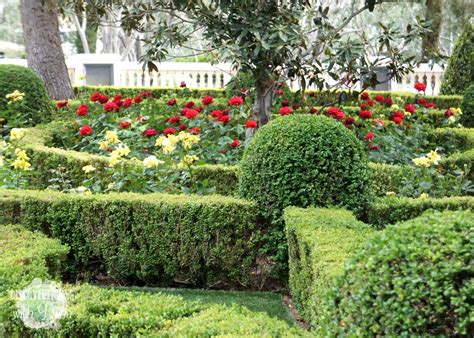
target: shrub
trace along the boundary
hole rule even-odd
[[[315,326],[319,319],[322,309],[322,300],[332,284],[334,278],[342,274],[346,259],[358,250],[366,239],[375,231],[365,224],[356,220],[354,216],[348,211],[340,209],[323,209],[313,208],[303,209],[291,207],[286,209],[284,215],[289,249],[289,287],[298,312],[306,321]]]
[[[240,196],[257,202],[263,215],[275,221],[280,219],[284,208],[288,206],[306,207],[310,205],[321,206],[344,206],[361,213],[369,199],[369,172],[365,151],[361,143],[352,132],[339,123],[327,117],[311,115],[294,115],[278,118],[261,128],[249,143],[241,161],[239,184]]]
[[[467,26],[464,32],[458,38],[453,52],[448,62],[448,65],[444,73],[443,81],[440,90],[442,94],[463,94],[466,88],[474,83],[474,25],[473,24]]]
[[[460,121],[465,127],[474,128],[474,83],[473,83],[465,90],[464,95],[464,96],[461,107],[463,114]]]
[[[192,196],[157,194],[140,195],[136,194],[78,195],[49,192],[0,190],[0,223],[18,222],[31,229],[38,229],[70,246],[71,250],[71,265],[81,271],[92,273],[107,273],[111,278],[128,283],[143,282],[159,285],[182,284],[206,287],[231,285],[250,288],[265,287],[269,271],[260,266],[261,233],[267,229],[257,224],[257,208],[252,202],[221,196]]]
[[[322,327],[325,332],[337,336],[467,336],[474,331],[474,323],[472,319],[472,305],[474,301],[474,255],[474,214],[470,211],[448,212],[435,212],[428,213],[419,218],[386,229],[367,243],[348,265],[331,293]]]
[[[367,222],[374,225],[381,227],[398,222],[403,221],[417,217],[423,213],[426,209],[445,210],[457,210],[461,209],[474,210],[474,197],[466,196],[461,196],[459,197],[429,198],[385,197],[376,199],[367,209]]]
[[[12,125],[23,127],[27,125],[33,125],[50,120],[50,103],[43,81],[31,70],[22,66],[10,65],[0,65],[0,112],[8,110],[8,101],[6,95],[17,90],[26,94],[21,102],[22,103],[15,106],[14,116],[10,115],[5,116],[7,120],[10,124],[17,122],[18,125]]]

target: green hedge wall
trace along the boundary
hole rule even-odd
[[[385,197],[376,199],[369,207],[366,214],[367,218],[367,222],[376,226],[381,227],[414,218],[420,215],[427,209],[444,210],[457,210],[461,209],[474,210],[474,197],[470,196],[461,196],[459,197],[431,198]]]
[[[292,207],[285,209],[284,215],[289,251],[289,268],[290,272],[289,285],[294,302],[301,317],[312,325],[316,325],[323,309],[323,300],[334,279],[342,273],[346,259],[354,253],[366,239],[373,235],[374,231],[370,226],[356,220],[351,212],[341,209],[330,209],[312,208],[304,209]]]
[[[229,307],[213,304],[187,301],[179,296],[150,292],[109,289],[85,285],[70,286],[62,285],[67,297],[68,312],[60,321],[59,328],[54,331],[42,329],[34,330],[25,327],[18,316],[14,296],[5,291],[19,289],[30,283],[33,278],[51,279],[60,274],[59,268],[67,253],[68,249],[56,240],[46,238],[43,234],[29,231],[17,225],[0,226],[0,337],[120,337],[157,336],[161,337],[190,336],[306,336],[305,332],[282,321],[269,317],[266,313],[253,312],[243,307],[235,305]]]
[[[258,264],[261,259],[259,250],[262,243],[259,239],[266,230],[258,224],[256,204],[246,201],[217,195],[209,196],[154,194],[143,195],[137,194],[77,195],[45,191],[24,191],[0,190],[0,224],[19,223],[30,229],[40,230],[71,247],[70,266],[74,267],[69,273],[85,272],[90,274],[107,273],[109,277],[124,283],[148,283],[152,285],[191,285],[203,287],[222,287],[230,285],[245,288],[265,288],[272,267],[261,268]]]

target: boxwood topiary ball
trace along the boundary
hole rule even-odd
[[[436,212],[430,211],[417,218],[388,228],[370,240],[360,252],[350,261],[345,270],[329,293],[324,314],[318,326],[322,331],[320,335],[340,336],[407,337],[415,336],[458,337],[470,336],[474,331],[472,316],[474,296],[474,214],[470,211],[454,211]]]
[[[25,67],[7,64],[5,65],[0,65],[0,112],[8,110],[8,100],[5,96],[17,90],[25,94],[23,100],[16,105],[13,113],[15,116],[7,115],[6,118],[8,123],[13,126],[22,126],[34,125],[43,122],[49,121],[51,109],[50,102],[43,81],[31,70]]]
[[[260,129],[249,143],[241,161],[239,188],[241,197],[256,201],[259,205],[263,215],[274,221],[281,220],[282,210],[288,206],[306,207],[311,205],[318,206],[339,206],[346,207],[358,213],[362,212],[371,194],[369,187],[369,173],[366,154],[363,144],[357,139],[354,133],[335,120],[324,116],[308,115],[293,115],[277,118]]]

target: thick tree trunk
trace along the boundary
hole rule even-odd
[[[21,13],[25,46],[27,57],[28,66],[34,70],[43,80],[51,99],[61,100],[70,99],[74,97],[60,41],[58,18],[56,11],[48,6],[48,2],[41,0],[21,0]]]
[[[428,60],[430,53],[438,52],[439,48],[439,42],[441,30],[442,20],[442,0],[426,0],[426,19],[432,21],[431,32],[424,37],[422,43],[422,57],[424,61]]]
[[[254,110],[254,119],[262,126],[269,122],[271,118],[271,112],[274,94],[274,81],[270,80],[256,80],[256,98]]]

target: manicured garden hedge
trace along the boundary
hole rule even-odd
[[[222,196],[194,196],[159,194],[142,195],[138,194],[76,195],[45,191],[24,191],[0,190],[0,224],[19,223],[30,229],[39,230],[71,247],[70,266],[76,268],[69,273],[77,273],[76,269],[88,273],[106,273],[110,278],[127,283],[147,283],[151,285],[191,285],[205,287],[222,287],[231,285],[239,287],[252,288],[265,287],[271,267],[261,268],[258,264],[260,255],[261,235],[267,230],[258,225],[256,205],[250,202]]]
[[[289,284],[292,296],[299,314],[308,322],[314,325],[318,322],[322,309],[322,302],[335,277],[339,276],[343,271],[345,261],[360,248],[361,244],[375,232],[370,226],[356,220],[351,212],[341,209],[328,209],[312,208],[304,209],[291,207],[286,209],[284,215],[289,251],[289,267],[290,271]]]
[[[63,286],[68,300],[66,316],[60,320],[60,326],[54,331],[42,329],[34,330],[25,327],[18,316],[14,296],[5,291],[20,289],[30,283],[33,278],[51,279],[58,274],[61,261],[67,253],[67,247],[60,245],[57,240],[47,238],[42,234],[31,232],[19,226],[0,226],[0,336],[5,337],[108,337],[112,336],[119,337],[158,336],[162,337],[187,336],[213,336],[217,335],[236,336],[305,336],[304,331],[260,312],[253,312],[243,307],[235,305],[230,307],[206,303],[185,301],[182,297],[160,293],[137,291],[128,291],[96,287],[88,285]]]
[[[427,209],[444,210],[456,210],[460,209],[469,210],[474,210],[474,197],[470,196],[461,196],[457,197],[431,198],[385,197],[376,199],[368,208],[366,214],[367,218],[367,222],[376,226],[381,227],[414,218],[420,215]]]

